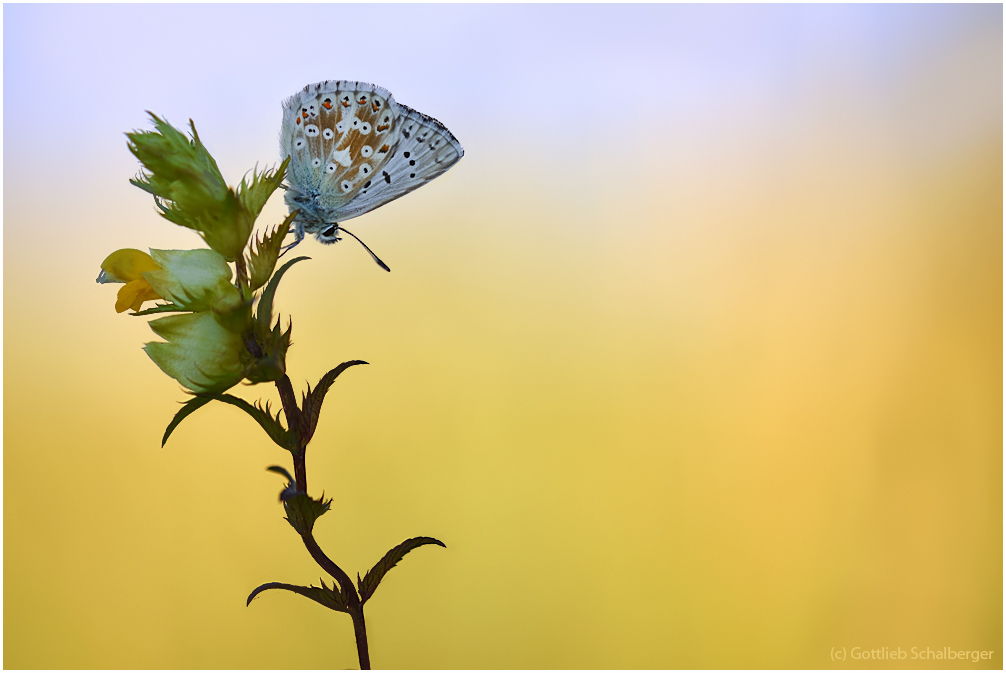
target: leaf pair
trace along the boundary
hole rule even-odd
[[[415,537],[407,540],[390,550],[366,575],[362,580],[358,578],[360,607],[369,600],[386,574],[409,552],[421,546],[432,544],[446,548],[445,543],[430,537]],[[334,582],[332,587],[328,588],[322,579],[322,588],[311,586],[306,587],[275,582],[264,584],[255,589],[248,597],[247,606],[260,593],[269,589],[282,589],[297,593],[334,610],[349,613],[349,602]]]
[[[166,444],[167,440],[178,425],[191,414],[212,400],[217,400],[240,408],[251,416],[278,446],[292,452],[296,451],[298,446],[297,434],[281,424],[279,411],[273,416],[268,400],[263,407],[258,401],[254,405],[242,399],[229,394],[206,394],[196,395],[184,404],[169,424],[162,438],[162,447]],[[300,446],[306,446],[315,432],[325,397],[338,376],[350,367],[367,363],[361,359],[342,363],[322,377],[315,389],[308,388],[307,392],[303,397],[300,433]],[[281,269],[281,273],[292,263],[299,260],[294,259]]]

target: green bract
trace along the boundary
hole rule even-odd
[[[252,172],[251,179],[244,179],[236,190],[228,187],[215,161],[201,142],[191,120],[191,140],[167,122],[150,113],[156,132],[140,131],[128,133],[130,151],[140,160],[145,170],[131,183],[152,194],[163,216],[176,224],[198,231],[210,247],[229,261],[235,261],[242,255],[257,217],[268,198],[284,179],[287,161],[274,171]]]
[[[244,377],[249,358],[241,336],[222,327],[211,312],[198,312],[164,317],[149,322],[151,329],[167,343],[153,342],[145,344],[144,349],[148,355],[162,370],[194,393],[221,392],[235,385]]]
[[[215,251],[207,249],[185,250],[151,250],[151,257],[161,269],[147,272],[143,275],[156,293],[183,311],[208,311],[220,305],[231,306],[235,298],[240,303],[240,293],[231,282],[232,271],[223,257]]]

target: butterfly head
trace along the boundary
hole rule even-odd
[[[323,244],[333,244],[341,240],[341,237],[339,236],[340,228],[337,223],[334,223],[316,232],[315,236],[318,241]]]

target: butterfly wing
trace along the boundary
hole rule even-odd
[[[298,231],[318,232],[334,223],[357,217],[406,194],[444,173],[463,156],[463,148],[447,128],[435,119],[396,102],[388,91],[373,84],[341,80],[322,82],[308,86],[284,102],[284,114],[281,132],[281,154],[290,158],[287,176],[290,184],[285,199],[291,210],[300,210],[297,220]]]
[[[388,159],[338,211],[338,222],[356,217],[407,194],[441,175],[458,162],[464,153],[462,146],[449,130],[437,120],[392,100],[394,119],[397,124],[396,141],[393,145]]]
[[[400,112],[390,93],[381,87],[363,82],[328,81],[308,86],[284,102],[284,114],[281,132],[281,154],[289,157],[287,203],[291,208],[302,211],[299,219],[308,231],[314,231],[330,222],[335,222],[342,210],[388,162],[399,139],[398,128]]]

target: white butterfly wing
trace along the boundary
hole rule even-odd
[[[338,208],[338,220],[343,221],[357,217],[409,193],[443,174],[460,160],[464,153],[462,146],[449,130],[437,120],[390,99],[397,139],[386,162],[375,171],[373,176],[343,205]]]

